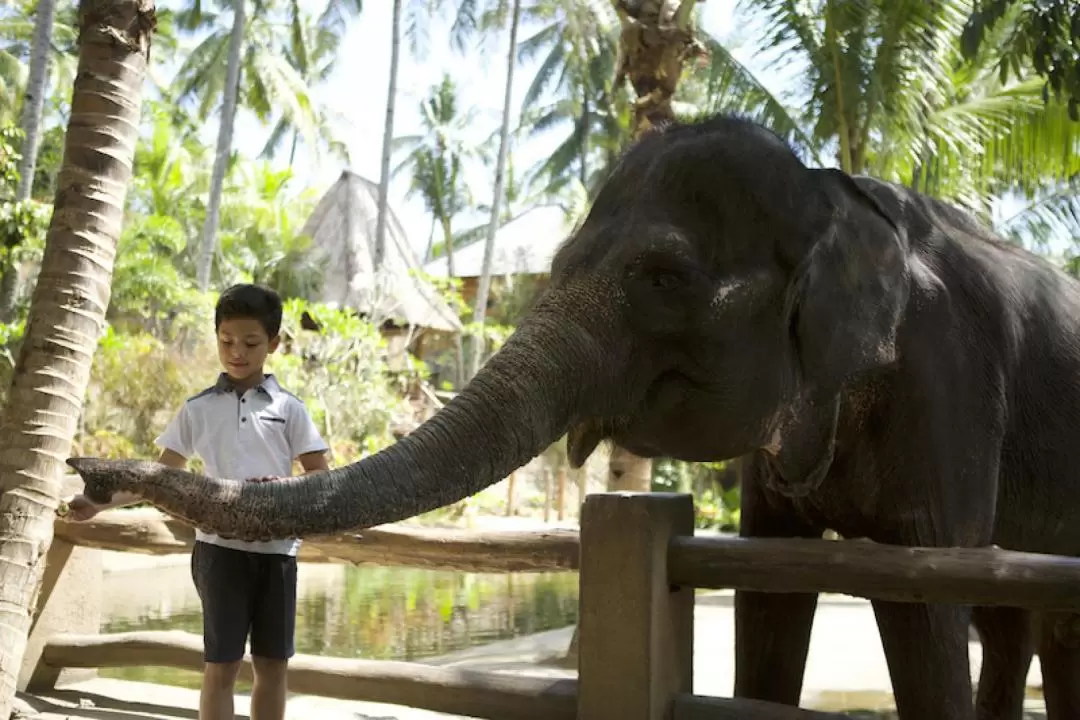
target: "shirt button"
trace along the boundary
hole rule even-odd
[[[242,398],[241,401],[242,403],[246,403],[246,398]]]
[[[246,416],[245,418],[241,418],[241,422],[246,422]]]

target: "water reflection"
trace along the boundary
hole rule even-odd
[[[576,622],[578,593],[576,573],[525,574],[469,574],[401,568],[330,565],[302,565],[300,571],[296,639],[297,653],[414,661],[496,641],[563,627]],[[201,634],[201,610],[185,565],[153,570],[153,580],[140,571],[141,598],[131,596],[136,584],[114,578],[106,587],[126,586],[113,602],[106,598],[107,615],[100,632],[177,629]],[[101,672],[102,676],[196,687],[199,674],[166,668],[119,668]]]

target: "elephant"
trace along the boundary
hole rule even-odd
[[[638,455],[704,462],[747,456],[740,534],[750,537],[820,538],[824,531],[895,545],[1002,548],[1067,555],[1080,555],[1080,474],[1075,469],[1080,428],[1080,284],[1051,264],[995,235],[966,212],[903,186],[804,163],[784,139],[745,117],[721,115],[652,130],[625,150],[599,187],[586,216],[557,249],[548,285],[513,335],[456,398],[408,436],[370,457],[317,475],[263,484],[208,478],[147,462],[72,458],[91,498],[103,502],[118,490],[131,491],[207,531],[247,539],[324,535],[396,521],[457,501],[500,480],[566,433],[572,465],[580,466],[600,443],[611,441]],[[906,720],[1020,720],[1027,668],[1035,651],[1041,656],[1050,719],[1080,718],[1080,638],[1068,616],[1036,616],[1019,608],[873,602],[900,717]],[[799,703],[816,594],[736,593],[736,696],[792,705]],[[980,635],[985,660],[974,699],[966,640],[972,622]]]

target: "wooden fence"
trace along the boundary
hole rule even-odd
[[[755,539],[694,536],[692,498],[681,494],[600,493],[586,497],[580,534],[571,531],[495,533],[379,528],[344,537],[312,539],[304,543],[301,559],[496,572],[580,571],[578,676],[577,680],[514,676],[400,662],[297,656],[289,666],[290,690],[301,693],[396,704],[491,720],[720,720],[822,720],[847,717],[749,700],[697,696],[692,693],[694,588],[729,588],[773,592],[835,592],[891,601],[1005,605],[1037,609],[1080,610],[1080,559],[988,549],[941,549],[886,546],[862,541]],[[200,670],[201,640],[181,632],[136,632],[89,636],[60,635],[48,641],[40,661],[49,668],[163,665]],[[88,523],[57,522],[56,534],[75,545],[158,553],[185,552],[192,542],[192,530],[153,511],[111,511]]]

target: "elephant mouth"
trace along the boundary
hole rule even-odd
[[[571,423],[567,435],[567,453],[570,466],[575,469],[582,467],[601,442],[610,437],[614,433],[611,424],[599,419],[588,419]]]

